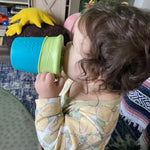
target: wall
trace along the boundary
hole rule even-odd
[[[134,5],[135,7],[142,8],[150,9],[150,0],[135,0]]]

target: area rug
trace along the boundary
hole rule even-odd
[[[34,83],[36,76],[36,74],[25,72],[18,71],[13,69],[10,63],[0,63],[0,87],[1,87],[13,94],[16,98],[18,98],[21,102],[31,114],[34,119],[35,104],[35,100],[37,97],[37,95],[34,87]]]

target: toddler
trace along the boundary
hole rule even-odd
[[[74,34],[73,41],[67,44],[64,51],[64,55],[63,70],[68,78],[65,80],[62,76],[56,81],[54,75],[49,73],[41,73],[37,75],[35,87],[39,97],[36,101],[36,117],[35,124],[39,140],[42,146],[46,150],[104,150],[107,143],[108,143],[112,133],[116,126],[119,114],[120,103],[122,94],[126,94],[130,90],[137,89],[150,75],[150,71],[149,67],[150,63],[150,15],[136,8],[122,4],[108,1],[102,1],[87,8],[82,12],[74,27]]]

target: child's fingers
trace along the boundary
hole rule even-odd
[[[46,79],[47,74],[48,73],[45,72],[41,73],[40,79],[41,81],[45,81]]]
[[[50,83],[54,83],[55,79],[55,78],[54,74],[48,73],[47,73],[46,77],[46,81]]]
[[[39,74],[41,73],[37,74],[36,79],[37,82],[40,78],[41,74]]]
[[[46,73],[44,72],[45,73],[40,73],[36,76],[36,80],[40,81],[44,81],[45,79]]]

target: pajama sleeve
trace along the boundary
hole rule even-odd
[[[77,150],[84,149],[88,150],[96,148],[100,150],[104,150],[104,148],[109,139],[112,132],[115,127],[119,113],[118,107],[114,106],[99,106],[95,107],[95,105],[85,104],[85,102],[81,103],[75,107],[73,106],[77,104],[71,103],[65,107],[61,108],[60,98],[53,98],[49,99],[40,99],[36,100],[36,112],[35,125],[39,141],[44,150]]]
[[[35,125],[37,133],[38,138],[40,143],[44,149],[51,150],[49,149],[54,149],[54,146],[57,139],[57,137],[60,133],[59,132],[59,126],[60,128],[63,123],[63,120],[64,118],[61,112],[60,100],[58,96],[58,98],[44,99],[40,99],[36,100],[36,108],[35,117],[36,115],[35,121]]]

